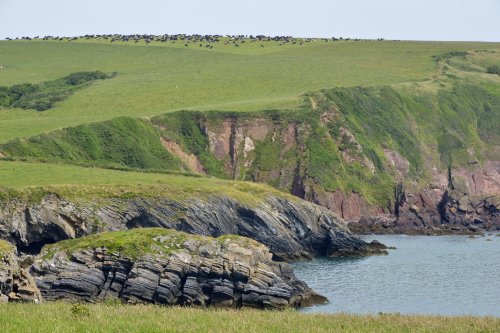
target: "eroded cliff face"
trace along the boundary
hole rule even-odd
[[[225,175],[230,178],[267,183],[299,197],[327,208],[348,222],[352,230],[360,233],[385,232],[434,234],[447,233],[467,233],[500,228],[500,221],[498,201],[500,190],[500,160],[485,160],[479,163],[473,150],[469,150],[468,162],[463,166],[443,167],[441,161],[431,157],[426,158],[419,171],[427,180],[421,181],[411,175],[411,162],[395,149],[383,148],[382,167],[376,167],[345,122],[336,106],[331,106],[326,111],[317,113],[315,122],[269,115],[262,117],[245,116],[241,117],[221,115],[207,119],[200,115],[194,117],[196,125],[202,135],[207,136],[206,149],[220,164]],[[354,182],[372,184],[368,188],[361,186],[361,191],[351,190],[345,187]],[[323,155],[333,156],[331,165],[316,163]],[[394,194],[399,183],[404,184],[399,199]],[[165,136],[169,135],[169,127],[161,127]],[[344,170],[346,170],[358,170],[354,177]],[[317,152],[317,142],[322,145]]]
[[[101,301],[105,299],[119,299],[130,304],[141,303],[151,303],[167,305],[187,305],[225,307],[281,308],[305,306],[313,303],[326,302],[325,298],[315,293],[304,283],[296,279],[290,266],[285,263],[274,262],[268,248],[252,240],[239,237],[219,238],[195,237],[179,232],[157,230],[157,236],[149,236],[153,243],[146,253],[124,254],[104,247],[76,249],[70,251],[59,248],[57,244],[48,248],[39,256],[31,267],[31,272],[44,300],[94,301]],[[143,231],[127,231],[125,235],[132,238]],[[99,244],[99,236],[92,238],[92,243]]]
[[[481,166],[477,163],[467,168],[451,168],[448,175],[438,172],[434,169],[432,180],[430,184],[415,190],[404,188],[400,201],[395,202],[395,208],[392,214],[377,214],[369,216],[363,216],[349,220],[349,228],[359,234],[378,233],[435,234],[463,233],[468,234],[500,230],[500,162],[494,161],[487,161]]]
[[[100,232],[138,228],[159,227],[179,230],[192,234],[216,237],[223,235],[238,235],[252,238],[268,246],[277,259],[288,260],[310,258],[317,256],[360,256],[380,253],[384,252],[352,235],[344,223],[327,209],[299,200],[294,201],[271,196],[255,207],[242,205],[235,200],[226,197],[212,196],[206,200],[196,199],[178,201],[163,197],[139,196],[131,198],[110,197],[103,202],[97,203],[92,200],[67,200],[54,193],[48,193],[38,202],[27,202],[23,200],[15,200],[5,203],[0,213],[0,239],[5,239],[16,245],[22,253],[37,253],[43,245]]]
[[[336,212],[339,216],[351,222],[384,220],[393,222],[386,224],[386,230],[401,232],[405,229],[422,230],[436,228],[456,232],[497,229],[500,225],[497,201],[500,194],[500,96],[480,84],[471,84],[461,80],[443,78],[443,82],[425,84],[413,83],[397,87],[359,87],[324,90],[304,96],[307,106],[297,111],[272,111],[248,114],[226,113],[167,115],[152,120],[155,125],[170,123],[174,119],[190,120],[200,137],[207,137],[198,146],[211,154],[226,177],[264,182]],[[175,137],[186,150],[193,147],[190,138],[195,131],[179,131],[167,125],[161,135]],[[498,78],[494,76],[482,79],[489,85],[498,87]],[[454,66],[445,56],[445,72]],[[399,182],[404,187],[396,193]],[[463,60],[475,58],[467,54]]]

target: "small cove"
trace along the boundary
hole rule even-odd
[[[300,311],[330,313],[344,312],[358,314],[395,313],[408,314],[500,316],[500,237],[494,234],[489,236],[470,238],[466,236],[421,236],[387,235],[365,236],[365,240],[377,239],[384,244],[398,248],[389,251],[389,255],[354,259],[334,259],[320,258],[307,262],[298,262],[293,264],[297,277],[305,282],[317,292],[325,296],[330,300],[329,304],[305,308]]]

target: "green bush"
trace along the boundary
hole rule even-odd
[[[110,77],[106,74],[100,71],[87,71],[85,72],[79,72],[73,73],[69,75],[64,78],[67,84],[74,85],[79,85],[90,82],[98,80],[102,80]]]
[[[77,89],[88,83],[98,80],[114,77],[116,73],[110,76],[100,71],[82,72],[73,73],[63,79],[45,82],[38,84],[25,83],[13,85],[12,87],[0,87],[0,107],[10,107],[26,109],[35,109],[39,111],[47,110],[53,107],[55,103],[64,100],[69,96]]]
[[[492,65],[487,67],[487,73],[491,74],[495,74],[500,75],[500,66],[498,65]]]
[[[86,306],[82,304],[73,304],[70,309],[71,314],[75,317],[86,317],[90,316],[90,309]]]

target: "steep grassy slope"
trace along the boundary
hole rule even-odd
[[[147,121],[131,118],[116,118],[107,122],[83,125],[44,135],[33,137],[26,140],[18,139],[5,145],[5,151],[12,156],[22,156],[28,158],[70,161],[74,163],[94,164],[104,166],[125,166],[133,168],[150,169],[179,170],[183,168],[181,161],[164,149],[160,142],[158,132]]]
[[[302,45],[291,45],[281,46],[277,43],[266,43],[264,48],[247,45],[237,48],[221,43],[211,51],[204,48],[186,48],[179,44],[159,45],[116,45],[108,42],[80,43],[29,41],[0,41],[0,60],[7,68],[0,70],[0,85],[10,85],[18,83],[36,83],[56,79],[77,71],[100,70],[108,73],[118,72],[118,77],[94,85],[73,95],[54,109],[41,114],[34,111],[2,110],[0,120],[0,142],[23,136],[29,136],[64,127],[105,120],[120,116],[152,116],[179,109],[253,111],[268,108],[294,108],[301,105],[301,93],[338,86],[375,85],[396,83],[423,79],[435,74],[435,64],[431,56],[455,50],[500,49],[500,45],[493,43],[463,43],[347,41],[326,43],[320,40]]]

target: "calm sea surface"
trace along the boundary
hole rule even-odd
[[[386,256],[376,256],[358,259],[317,259],[313,261],[294,263],[295,272],[298,278],[306,282],[310,287],[330,300],[329,304],[302,309],[306,312],[321,312],[328,313],[337,312],[360,313],[398,312],[404,314],[461,315],[487,315],[500,317],[500,237],[494,235],[472,239],[465,236],[399,236],[367,236],[366,240],[376,239],[389,246],[398,247]]]

